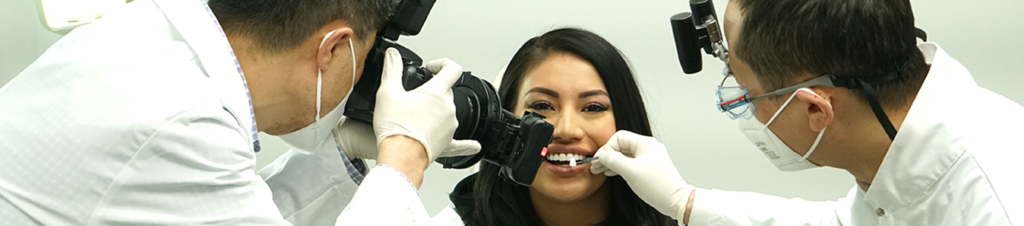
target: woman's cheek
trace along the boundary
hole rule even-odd
[[[603,146],[611,137],[617,130],[615,120],[613,114],[609,113],[593,120],[587,123],[590,127],[587,132],[591,139],[595,141],[599,146]]]

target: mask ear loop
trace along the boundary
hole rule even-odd
[[[313,128],[319,127],[319,121],[321,108],[322,88],[322,70],[318,69],[317,84],[317,89],[315,109],[316,111],[314,117],[314,124]],[[326,34],[324,38],[321,42],[318,49],[322,49],[324,44],[327,40],[335,31],[331,31]]]
[[[796,95],[796,93],[802,90],[810,92],[811,91],[805,88],[800,88],[802,89],[799,89],[791,95],[783,105],[781,105],[780,109],[775,112],[775,113],[765,125],[764,129],[767,129],[770,124],[777,118],[789,103],[793,100]]]
[[[798,161],[799,162],[804,162],[816,149],[816,148],[819,144],[827,128],[827,126],[821,130],[816,138],[816,139],[810,148],[808,152],[803,155]],[[810,90],[805,88],[802,88],[797,90],[797,92],[801,91],[805,91],[815,95],[816,96],[820,97],[821,96],[817,94]],[[830,102],[825,101],[830,107],[831,109],[831,105]]]
[[[347,95],[351,95],[353,89],[356,82],[355,77],[357,73],[357,65],[356,56],[354,52],[354,47],[353,43],[352,38],[348,39],[350,45],[350,49],[352,60],[352,71],[353,71],[351,79],[350,89]],[[344,98],[348,98],[347,96]]]

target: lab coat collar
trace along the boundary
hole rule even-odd
[[[222,94],[220,98],[225,109],[232,113],[239,125],[246,129],[249,140],[250,149],[254,148],[253,140],[256,136],[250,128],[254,128],[254,116],[250,106],[251,102],[248,92],[248,88],[243,81],[243,76],[234,53],[220,25],[204,1],[194,0],[154,0],[157,6],[161,8],[170,23],[178,32],[198,58],[200,68],[213,80],[218,84]]]
[[[952,165],[965,152],[969,123],[959,120],[971,116],[970,112],[977,109],[971,102],[971,95],[977,89],[977,85],[965,67],[951,57],[935,43],[922,43],[917,46],[924,53],[925,61],[931,65],[929,72],[894,140],[882,162],[870,187],[865,194],[865,200],[872,205],[887,212],[899,211],[925,195],[933,185]]]

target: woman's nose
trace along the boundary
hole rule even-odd
[[[557,114],[557,117],[550,118],[549,122],[555,126],[553,142],[558,143],[569,143],[576,142],[582,139],[584,133],[579,125],[578,115],[573,111],[562,111]]]

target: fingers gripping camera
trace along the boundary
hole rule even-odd
[[[496,92],[491,84],[466,71],[451,86],[458,125],[453,137],[458,140],[467,139],[479,141],[481,148],[480,152],[474,155],[450,157],[440,157],[435,160],[447,168],[468,168],[481,160],[501,166],[501,176],[523,186],[529,186],[544,160],[541,151],[552,141],[554,126],[543,120],[545,116],[527,111],[522,117],[501,108],[501,104]],[[406,90],[414,90],[435,76],[422,66],[423,60],[411,50],[395,42],[400,35],[414,35],[418,34],[433,4],[431,0],[407,0],[402,2],[397,14],[378,34],[371,50],[368,54],[362,77],[355,86],[345,110],[345,115],[350,119],[372,123],[377,91],[381,84],[381,74],[384,66],[386,49],[393,48],[400,53],[403,66],[402,75],[402,84]]]

